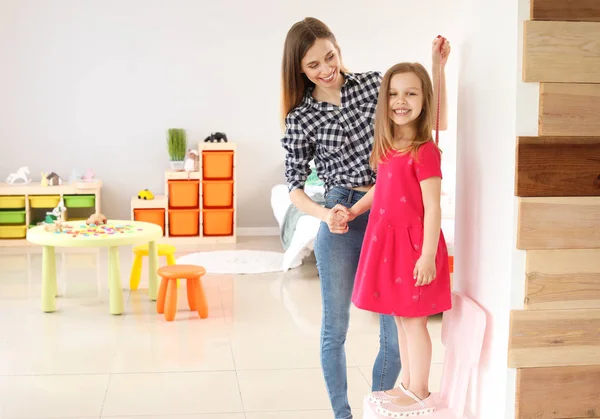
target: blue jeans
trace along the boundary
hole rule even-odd
[[[347,396],[347,369],[345,350],[345,344],[349,323],[351,299],[356,272],[368,219],[368,212],[349,223],[349,231],[344,234],[331,234],[326,223],[321,223],[315,245],[315,252],[321,285],[322,303],[321,360],[325,381],[330,400],[336,419],[351,419],[352,415]],[[397,328],[393,317],[381,315],[380,320],[380,350],[373,367],[373,391],[389,390],[394,387],[401,369]],[[337,204],[350,207],[366,194],[365,193],[335,186],[326,196],[326,207],[331,208]]]

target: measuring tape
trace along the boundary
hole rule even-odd
[[[440,67],[439,78],[439,82],[437,92],[437,103],[436,126],[436,130],[435,141],[436,145],[439,145],[439,132],[440,112],[441,96],[442,72]],[[446,40],[446,39],[438,35],[438,38],[442,38],[439,46],[440,55],[442,52],[442,48]],[[441,61],[441,56],[440,59]]]

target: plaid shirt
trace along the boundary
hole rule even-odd
[[[375,110],[382,77],[381,72],[345,73],[345,81],[341,91],[341,107],[317,101],[312,97],[312,90],[307,92],[301,104],[290,112],[286,119],[286,131],[281,143],[286,151],[285,172],[289,190],[303,188],[310,171],[309,162],[314,158],[318,176],[324,182],[326,192],[336,186],[352,188],[374,184],[375,174],[369,165],[369,158],[372,150]]]

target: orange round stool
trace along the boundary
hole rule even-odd
[[[162,278],[157,301],[157,313],[164,314],[166,321],[174,321],[177,310],[177,279],[187,279],[187,297],[190,310],[197,311],[201,318],[208,318],[208,308],[205,294],[202,285],[201,278],[206,272],[203,267],[194,265],[172,265],[163,267],[158,270],[158,275]]]

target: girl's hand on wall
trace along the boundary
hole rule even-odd
[[[451,49],[450,43],[447,39],[443,37],[438,35],[433,41],[432,46],[432,60],[434,68],[437,66],[442,69],[446,65]]]
[[[345,234],[348,230],[348,223],[351,215],[349,209],[341,204],[337,204],[331,209],[329,211],[325,220],[324,220],[327,224],[331,233],[338,234]]]
[[[421,255],[416,264],[413,272],[413,276],[416,281],[415,287],[422,286],[430,284],[434,280],[436,276],[435,256],[429,255]]]

